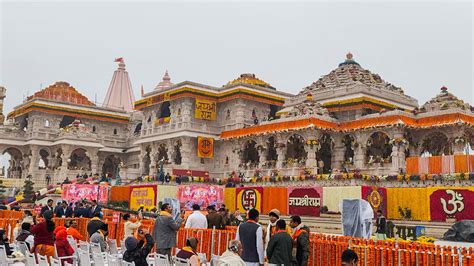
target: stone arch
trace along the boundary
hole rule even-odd
[[[103,164],[102,167],[102,175],[108,177],[117,178],[119,173],[120,167],[121,162],[122,162],[121,158],[115,155],[108,155],[105,159]]]
[[[389,136],[385,133],[381,131],[378,131],[371,134],[368,139],[366,144],[367,148],[366,155],[368,162],[383,162],[390,161],[391,159],[392,145],[390,145],[390,140]]]
[[[115,128],[114,127],[113,134],[113,135],[117,135],[118,134],[118,130]]]
[[[71,154],[68,160],[68,169],[71,170],[76,170],[91,171],[91,161],[87,154],[86,150],[82,148],[76,148]]]
[[[159,116],[156,118],[161,118],[170,117],[171,115],[170,102],[168,101],[166,101],[161,104],[159,112]]]
[[[173,160],[174,164],[179,165],[182,163],[182,157],[181,153],[182,141],[179,139],[174,143],[173,148],[174,149],[173,156]]]
[[[316,152],[316,158],[318,162],[318,167],[322,168],[322,173],[328,173],[331,171],[332,167],[332,159],[333,153],[334,141],[330,135],[326,133],[324,133],[319,139],[319,148]]]
[[[355,150],[354,151],[355,138],[354,136],[350,134],[347,134],[343,136],[342,140],[344,148],[344,162],[346,163],[353,164],[354,160]]]
[[[257,147],[257,142],[254,140],[250,139],[245,142],[242,153],[242,163],[246,164],[257,165],[258,165],[259,159]]]
[[[427,134],[422,138],[421,145],[421,155],[425,154],[426,155],[434,156],[445,155],[452,155],[452,149],[448,136],[444,133],[440,131],[435,131]]]
[[[75,118],[74,117],[65,115],[62,119],[59,126],[61,127],[59,128],[63,128],[71,124],[75,121]]]
[[[23,156],[24,156],[21,150],[17,148],[13,147],[8,147],[3,150],[3,151],[1,155],[2,162],[5,162],[6,164],[2,166],[2,170],[7,178],[21,178],[22,172],[25,170],[22,166],[23,160]]]
[[[145,152],[141,162],[143,164],[142,169],[142,175],[148,175],[150,171],[151,155],[151,145],[150,147],[149,145],[145,147]]]
[[[142,122],[141,122],[137,124],[134,129],[134,135],[139,135],[141,131],[142,127]]]
[[[162,159],[165,159],[163,160],[167,161],[169,160],[168,155],[168,149],[165,143],[160,143],[158,147],[158,161]]]
[[[272,161],[276,162],[278,158],[278,156],[276,148],[276,144],[277,142],[275,136],[270,136],[266,141],[266,152],[267,152],[266,156],[266,160],[272,162]]]
[[[305,141],[304,137],[298,134],[294,134],[290,136],[289,136],[287,140],[286,160],[294,160],[299,161],[303,160],[307,158],[307,153],[305,149]]]
[[[43,148],[39,150],[39,154],[38,167],[40,169],[46,169],[50,167],[50,164],[49,159],[50,153],[47,149]]]

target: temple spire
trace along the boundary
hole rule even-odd
[[[114,73],[106,95],[103,105],[103,107],[128,111],[128,112],[133,111],[133,105],[135,100],[131,84],[128,73],[125,68],[125,64],[123,58],[118,58],[114,61],[119,63],[118,68]]]
[[[174,85],[175,84],[171,82],[171,79],[168,73],[168,70],[166,70],[161,82],[155,87],[155,90],[160,90],[168,88]]]

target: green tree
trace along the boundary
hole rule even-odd
[[[25,179],[23,191],[23,197],[25,198],[25,202],[31,203],[35,200],[34,199],[35,192],[33,188],[34,183],[30,178],[26,178],[28,179]]]

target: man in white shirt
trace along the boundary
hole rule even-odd
[[[193,210],[193,213],[188,217],[186,222],[185,224],[185,228],[205,229],[209,228],[208,227],[207,219],[205,215],[200,212],[200,207],[197,203],[192,206]]]

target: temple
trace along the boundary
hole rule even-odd
[[[164,162],[164,170],[170,174],[219,179],[238,175],[246,177],[263,176],[298,176],[303,173],[329,175],[338,172],[358,172],[376,176],[404,174],[407,170],[406,158],[411,156],[462,155],[474,147],[474,109],[451,93],[447,87],[433,88],[435,97],[420,106],[417,100],[405,94],[403,89],[384,80],[378,75],[364,68],[349,53],[337,68],[303,88],[295,95],[280,91],[254,74],[245,73],[222,86],[212,86],[189,81],[172,83],[168,70],[157,85],[135,102],[130,80],[123,59],[118,58],[118,69],[114,72],[103,106],[96,105],[67,82],[57,82],[30,96],[11,111],[0,129],[0,152],[10,155],[9,166],[4,171],[5,178],[20,179],[31,175],[38,187],[44,186],[46,176],[50,176],[55,183],[84,174],[109,175],[131,180],[141,176],[158,175],[160,160]],[[5,88],[0,87],[0,107],[4,106]],[[0,122],[4,114],[0,111]]]

